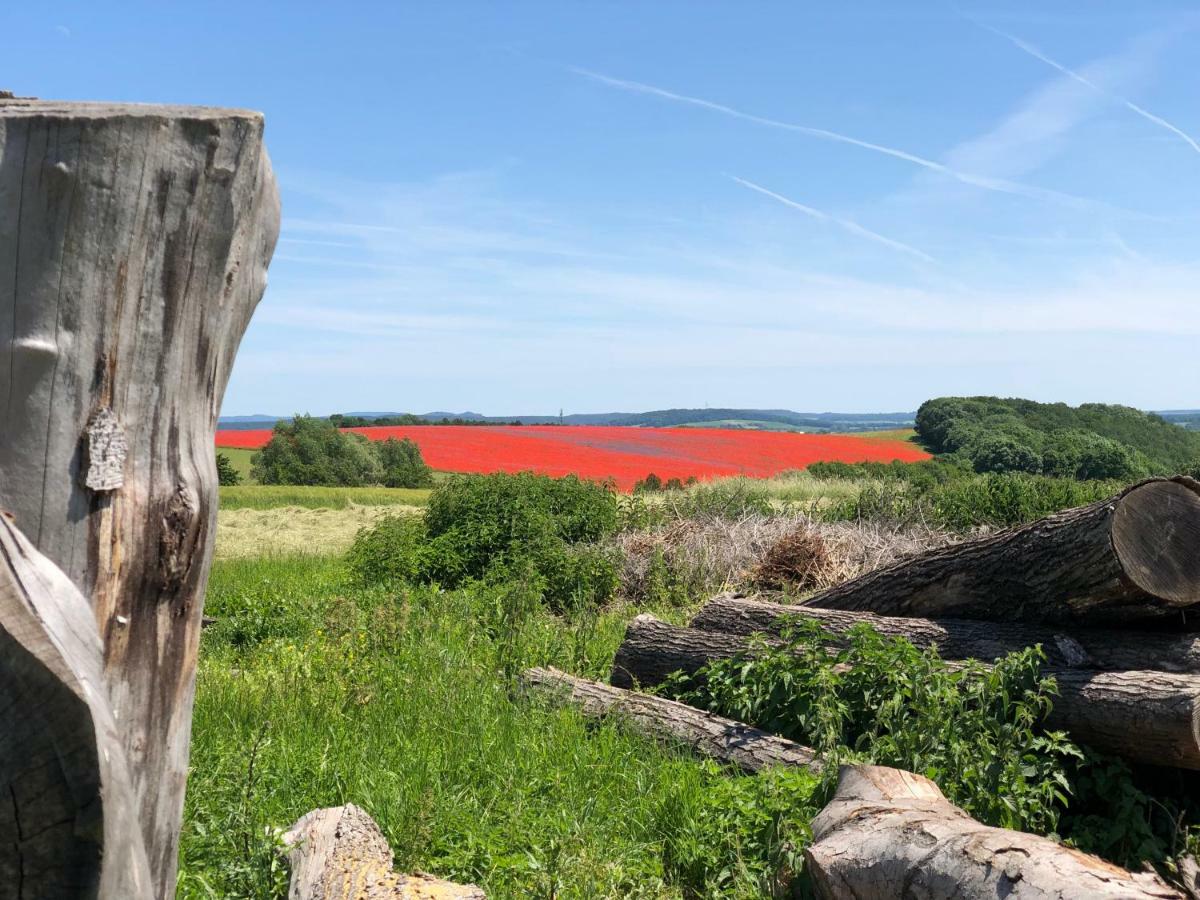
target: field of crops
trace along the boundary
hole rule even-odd
[[[374,440],[409,437],[419,445],[425,461],[436,470],[459,472],[514,472],[530,470],[553,476],[573,474],[592,479],[612,478],[620,489],[627,490],[652,471],[663,479],[696,477],[700,479],[737,475],[766,478],[787,470],[799,470],[816,461],[914,461],[929,458],[919,447],[907,441],[858,436],[801,434],[723,429],[556,426],[484,427],[473,426],[400,426],[352,429]],[[218,447],[258,448],[271,439],[269,430],[230,430],[217,432]]]

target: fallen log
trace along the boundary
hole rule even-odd
[[[279,198],[263,141],[264,117],[250,111],[192,107],[0,99],[0,439],[0,503],[39,551],[58,566],[89,601],[103,648],[103,683],[129,767],[134,809],[149,862],[153,896],[174,897],[199,635],[217,511],[214,436],[221,400],[239,343],[266,284],[266,270],[279,229]],[[29,716],[30,709],[4,709],[0,731]]]
[[[377,824],[365,811],[353,804],[314,810],[301,817],[282,838],[291,872],[288,900],[332,900],[336,898],[354,898],[358,900],[484,900],[485,893],[475,885],[460,885],[421,873],[406,875],[393,872],[393,852]]]
[[[804,605],[776,603],[724,593],[713,598],[692,618],[691,628],[745,636],[755,633],[780,636],[789,619],[812,619],[831,632],[842,634],[857,624],[868,624],[882,635],[904,638],[922,649],[935,645],[942,659],[976,659],[989,662],[1012,651],[1040,644],[1047,656],[1047,665],[1057,668],[1081,668],[1105,671],[1138,670],[1189,673],[1200,673],[1200,637],[1159,633],[1074,628],[1068,631],[1021,623],[987,622],[965,619],[931,619],[882,616],[870,613],[826,609]]]
[[[1101,672],[1085,669],[1053,668],[1044,671],[1055,678],[1059,692],[1047,721],[1049,727],[1068,731],[1074,740],[1099,750],[1147,764],[1200,770],[1200,676],[1150,671]],[[709,663],[752,650],[752,642],[739,636],[670,625],[644,613],[631,621],[615,656],[611,681],[616,687],[655,686],[677,671],[692,675]]]
[[[833,798],[812,822],[813,842],[805,852],[807,870],[818,896],[839,900],[846,898],[956,897],[983,900],[1004,897],[1024,900],[1082,898],[1181,900],[1185,895],[1152,873],[1133,873],[1043,837],[983,825],[949,802],[931,780],[905,771],[876,766],[844,766]]]
[[[532,668],[524,672],[522,678],[524,685],[533,692],[578,707],[585,717],[598,719],[620,717],[636,731],[667,743],[682,745],[698,755],[709,757],[751,773],[775,766],[819,768],[815,752],[799,744],[730,719],[718,716],[672,700],[634,692],[569,675],[555,669]]]
[[[1180,614],[1200,602],[1200,483],[1183,476],[1172,480],[1156,479],[1136,485],[1109,499],[1049,516],[1032,524],[934,550],[875,571],[813,595],[804,604],[824,608],[932,618],[949,617],[1042,623],[1081,622],[1088,624],[1142,622]]]

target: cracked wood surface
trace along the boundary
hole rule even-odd
[[[0,706],[5,724],[0,737],[0,897],[24,900],[95,897],[141,900],[151,897],[151,878],[137,819],[128,767],[102,681],[102,647],[90,607],[73,583],[23,536],[8,517],[0,515]]]
[[[949,802],[931,780],[905,771],[875,766],[844,766],[833,798],[812,822],[813,842],[804,854],[817,896],[834,900],[888,900],[894,898],[941,898],[1035,900],[1067,900],[1071,898],[1181,900],[1185,895],[1152,874],[1130,872],[1046,838],[983,825]]]
[[[950,617],[1038,623],[1085,623],[1092,626],[1156,620],[1182,622],[1186,611],[1200,603],[1200,522],[1200,483],[1183,476],[1175,479],[1155,479],[1134,486],[1109,499],[1052,515],[1029,525],[944,547],[901,561],[816,594],[804,602],[809,606],[903,616]]]
[[[393,853],[384,835],[370,815],[353,803],[342,806],[314,810],[301,817],[282,838],[291,871],[288,900],[485,900],[485,894],[477,886],[456,884],[423,873],[401,874],[393,871]]]
[[[0,476],[0,503],[39,550],[60,567],[91,604],[104,649],[104,680],[130,769],[137,812],[158,898],[173,897],[178,835],[187,765],[196,656],[216,511],[213,442],[219,406],[239,342],[262,292],[279,225],[278,197],[258,113],[211,108],[0,99]]]

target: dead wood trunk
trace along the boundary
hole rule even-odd
[[[834,797],[812,822],[813,842],[806,851],[807,869],[818,895],[825,898],[866,898],[953,897],[983,900],[1004,897],[1027,900],[1078,898],[1147,898],[1181,900],[1185,895],[1154,875],[1128,871],[1045,838],[981,824],[948,801],[932,781],[909,772],[876,766],[847,766],[842,768]]]
[[[0,896],[19,898],[150,898],[152,885],[125,757],[102,680],[103,651],[91,609],[74,584],[27,541],[7,516],[0,516],[0,707],[7,715],[0,736],[0,767],[5,783],[0,793]]]
[[[587,717],[596,719],[618,717],[626,721],[636,731],[670,744],[683,745],[696,754],[712,758],[751,773],[775,766],[819,768],[815,753],[811,749],[736,721],[718,716],[672,700],[634,692],[572,676],[554,669],[533,668],[522,675],[523,683],[533,692],[576,706]]]
[[[406,875],[393,872],[393,853],[385,837],[371,816],[353,803],[343,806],[314,810],[301,817],[282,838],[291,871],[289,900],[332,900],[337,897],[362,900],[484,900],[484,892],[474,885],[460,885],[420,873]]]
[[[1200,599],[1200,484],[1187,477],[1153,480],[1134,486],[1107,500],[1056,514],[1029,525],[934,550],[899,562],[821,592],[806,601],[808,606],[902,616],[949,617],[1042,623],[1081,622],[1091,624],[1136,622],[1180,615]]]
[[[196,655],[216,510],[213,439],[219,407],[238,344],[262,291],[279,224],[278,195],[262,140],[263,118],[257,113],[206,108],[46,102],[0,99],[0,496],[0,503],[40,551],[61,568],[90,602],[104,649],[104,681],[133,782],[134,801],[157,897],[172,896],[188,753]],[[20,708],[7,711],[14,720],[28,714]]]
[[[1190,673],[1200,673],[1200,637],[1159,633],[1072,628],[1070,632],[1020,623],[984,622],[962,619],[933,619],[893,617],[772,602],[726,594],[711,599],[691,620],[691,628],[747,636],[756,632],[779,637],[789,619],[813,619],[833,633],[844,633],[857,624],[867,624],[883,635],[904,638],[922,649],[936,645],[939,655],[946,659],[977,659],[989,662],[1012,651],[1041,644],[1047,656],[1048,665],[1055,668],[1080,668],[1106,671],[1139,670]]]
[[[1147,764],[1200,770],[1200,676],[1146,671],[1106,672],[1078,669],[1046,669],[1057,681],[1059,693],[1047,722],[1050,727],[1068,731],[1075,740],[1100,750]],[[630,622],[615,657],[611,681],[618,687],[659,685],[672,672],[694,673],[710,662],[746,652],[751,646],[747,639],[733,635],[672,626],[643,613]]]

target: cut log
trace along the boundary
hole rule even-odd
[[[258,113],[210,108],[49,102],[0,99],[0,410],[0,504],[42,553],[58,565],[90,602],[104,649],[104,678],[133,781],[137,812],[157,897],[174,897],[178,837],[185,784],[197,646],[216,515],[214,436],[219,407],[238,344],[263,289],[279,225],[278,195],[262,140],[264,119]],[[29,711],[12,708],[8,718],[17,722]]]
[[[883,635],[903,638],[924,649],[936,645],[940,657],[953,660],[976,659],[989,662],[1012,651],[1041,644],[1046,654],[1048,665],[1055,668],[1081,668],[1105,671],[1136,670],[1190,673],[1200,673],[1200,637],[1159,633],[1073,628],[1069,631],[1019,623],[981,622],[976,620],[891,617],[792,604],[784,604],[727,594],[714,597],[691,619],[691,628],[745,636],[755,633],[780,636],[788,619],[813,619],[833,633],[843,633],[858,624],[867,624]]]
[[[0,739],[0,769],[5,781],[0,793],[0,896],[19,898],[150,898],[152,886],[124,751],[118,735],[102,677],[103,651],[91,609],[72,581],[30,544],[7,516],[0,516],[0,708],[6,716]]]
[[[385,837],[371,816],[353,803],[343,806],[314,810],[301,817],[282,838],[291,872],[288,900],[333,900],[338,897],[359,900],[484,900],[485,893],[474,885],[460,885],[421,873],[406,875],[393,872],[393,853]]]
[[[1142,671],[1108,672],[1066,668],[1045,670],[1056,679],[1059,692],[1047,721],[1049,727],[1068,731],[1074,740],[1102,751],[1147,764],[1200,770],[1200,675]],[[611,680],[617,687],[655,686],[677,671],[692,675],[711,662],[751,650],[751,642],[739,636],[670,625],[644,613],[631,621],[615,657]]]
[[[695,754],[711,758],[751,773],[775,766],[820,768],[815,753],[812,749],[733,720],[718,716],[672,700],[634,692],[569,675],[555,669],[533,668],[523,673],[522,682],[533,692],[578,707],[584,716],[597,719],[619,717],[634,730],[668,744],[684,746]]]
[[[1149,621],[1183,613],[1200,600],[1200,483],[1182,476],[1172,480],[1156,479],[1136,485],[1109,499],[1047,517],[1029,525],[941,548],[891,565],[816,594],[804,603],[817,607],[903,616],[950,617],[1041,623],[1086,622],[1090,625]]]
[[[875,898],[951,897],[980,900],[1003,897],[1017,900],[1067,900],[1071,898],[1181,900],[1185,895],[1151,873],[1133,873],[1043,837],[983,825],[949,802],[933,782],[919,775],[885,767],[843,766],[834,797],[812,822],[813,842],[805,852],[808,872],[818,896],[838,900],[845,898]]]

